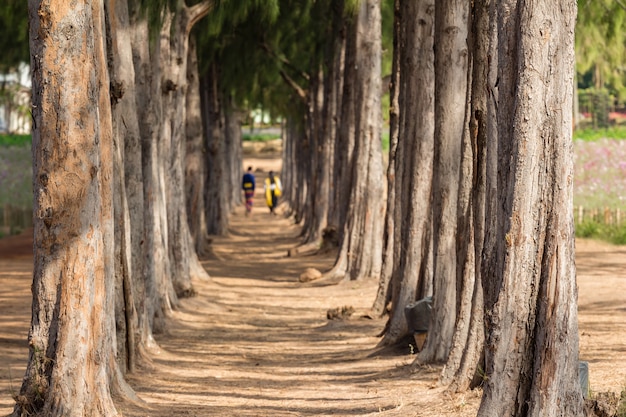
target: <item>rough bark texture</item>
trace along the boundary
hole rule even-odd
[[[583,415],[581,388],[578,381],[578,338],[572,195],[573,188],[572,121],[572,85],[574,57],[573,46],[576,5],[574,1],[559,2],[533,1],[523,3],[504,1],[497,4],[499,34],[512,34],[498,39],[498,169],[497,212],[498,230],[496,252],[485,280],[485,296],[487,317],[486,384],[478,416],[579,416]]]
[[[341,223],[341,212],[345,210],[345,193],[342,188],[346,181],[340,172],[346,165],[346,161],[350,155],[349,150],[341,151],[339,143],[343,116],[344,85],[345,81],[345,61],[347,40],[346,36],[349,24],[345,18],[345,0],[333,2],[333,25],[332,30],[333,36],[332,59],[327,65],[333,67],[331,81],[332,85],[332,104],[333,108],[328,127],[333,137],[331,152],[332,164],[330,183],[328,225],[339,232],[343,229],[339,227]],[[337,167],[337,163],[345,165]]]
[[[30,354],[26,373],[13,415],[78,416],[117,415],[109,393],[108,360],[114,356],[113,287],[113,220],[112,193],[112,130],[104,32],[104,13],[102,1],[88,2],[42,1],[30,0],[29,4],[31,61],[33,76],[33,100],[34,224],[35,228],[33,294],[33,312],[29,338]]]
[[[228,231],[229,199],[228,180],[229,176],[226,167],[226,144],[224,133],[223,96],[219,88],[219,67],[217,63],[212,63],[208,71],[202,78],[202,94],[206,142],[206,156],[207,172],[205,202],[208,233],[212,235],[226,235]]]
[[[465,226],[467,231],[461,234],[460,244],[465,244],[468,249],[462,275],[459,310],[452,350],[442,374],[442,384],[450,383],[449,390],[454,391],[463,391],[469,389],[475,379],[477,366],[484,367],[480,363],[484,347],[484,305],[481,270],[482,251],[485,235],[486,195],[486,183],[487,139],[488,133],[487,112],[490,32],[489,9],[490,0],[481,0],[473,3],[472,10],[470,43],[471,77],[471,94],[469,118],[469,137],[472,156],[469,161],[472,165],[471,172],[467,172],[467,164],[463,169],[463,178],[471,178],[472,191],[470,195],[470,205]],[[464,149],[464,155],[469,150]]]
[[[241,181],[243,173],[242,160],[242,122],[244,113],[238,109],[232,97],[226,97],[224,101],[225,124],[224,129],[224,135],[226,144],[225,149],[227,188],[227,203],[231,213],[237,205],[243,204],[243,195],[241,189]]]
[[[340,240],[345,230],[342,226],[346,221],[350,191],[350,187],[352,183],[352,170],[355,135],[355,77],[356,55],[356,37],[355,22],[351,21],[343,28],[345,40],[344,62],[343,66],[341,100],[334,152],[334,160],[333,188],[335,204],[333,208],[334,213],[332,216],[340,234]]]
[[[283,167],[282,171],[283,183],[283,200],[289,203],[285,214],[293,216],[296,223],[300,222],[304,214],[304,210],[306,191],[306,181],[305,183],[306,172],[302,169],[301,160],[301,155],[306,144],[306,138],[301,124],[296,120],[295,116],[290,116],[287,121],[283,141]]]
[[[186,101],[186,142],[185,165],[185,192],[187,207],[187,218],[196,253],[203,258],[207,253],[209,244],[206,223],[204,199],[206,169],[205,165],[204,148],[200,93],[200,85],[196,45],[193,37],[190,42],[188,61],[187,76],[188,87]]]
[[[457,0],[441,0],[435,3],[435,157],[433,182],[434,270],[433,313],[427,341],[424,349],[420,354],[420,360],[427,362],[435,361],[439,362],[447,359],[452,343],[458,306],[457,291],[458,273],[457,234],[459,195],[459,185],[461,181],[462,140],[464,134],[467,96],[468,48],[467,44],[469,4],[465,1]]]
[[[164,51],[161,63],[164,75],[162,116],[163,120],[163,152],[161,162],[164,168],[165,192],[165,198],[167,213],[168,241],[169,256],[171,265],[171,277],[178,298],[192,295],[194,291],[190,279],[190,265],[189,261],[191,249],[189,246],[187,216],[186,211],[184,181],[184,174],[182,166],[185,156],[185,146],[186,138],[184,129],[186,108],[185,103],[187,91],[187,82],[188,35],[186,31],[187,9],[183,8],[176,14],[171,14],[172,30],[166,34],[162,29],[161,36],[161,46]]]
[[[381,23],[380,4],[378,0],[366,0],[360,4],[356,25],[357,37],[355,87],[356,119],[356,132],[351,190],[348,213],[336,263],[332,270],[327,273],[326,278],[331,281],[346,279],[354,280],[374,277],[379,279],[381,271],[383,226],[385,206],[383,202],[384,191],[381,142],[382,120],[380,101],[381,93],[381,38],[380,27]]]
[[[154,260],[160,264],[163,269],[156,274],[157,279],[156,286],[160,306],[166,315],[171,313],[172,309],[178,305],[178,296],[174,287],[172,258],[170,254],[170,247],[172,243],[169,237],[168,214],[168,186],[166,170],[169,164],[171,149],[171,138],[170,125],[164,115],[164,109],[168,104],[165,100],[163,91],[167,84],[168,71],[164,63],[169,63],[170,47],[171,16],[167,15],[165,19],[158,41],[151,56],[153,72],[152,98],[155,108],[155,125],[152,138],[146,138],[151,143],[144,143],[151,170],[149,174],[155,176],[147,181],[154,186],[149,192],[155,193],[146,198],[153,198],[154,222]],[[155,327],[155,331],[161,330]]]
[[[400,45],[404,48],[406,44],[403,39],[402,12],[400,0],[394,0],[394,20],[392,70],[389,88],[390,98],[389,123],[390,127],[390,138],[387,174],[387,201],[383,239],[383,253],[381,275],[377,294],[372,307],[372,314],[379,316],[385,315],[387,305],[392,299],[392,290],[391,285],[394,268],[394,261],[396,202],[396,183],[397,169],[396,164],[400,125],[399,99],[400,95],[400,72],[401,60]],[[383,85],[383,90],[387,87]]]
[[[149,47],[149,33],[147,21],[136,13],[132,17],[131,36],[135,74],[136,99],[141,140],[141,162],[143,178],[143,200],[144,204],[143,223],[145,234],[142,246],[145,252],[144,264],[145,268],[141,284],[145,289],[145,302],[137,305],[140,335],[139,344],[140,350],[156,346],[151,333],[162,331],[164,324],[164,317],[171,309],[169,294],[173,294],[173,290],[166,291],[169,273],[169,259],[165,256],[166,250],[161,219],[164,208],[163,204],[158,160],[161,117],[157,117],[161,102],[160,87],[158,65],[158,48],[154,48],[151,54]]]
[[[400,103],[401,115],[397,160],[400,183],[396,188],[396,227],[397,243],[394,249],[397,253],[394,260],[392,312],[382,344],[394,344],[409,332],[403,309],[418,298],[425,295],[420,280],[425,280],[426,272],[425,268],[428,264],[431,210],[430,199],[433,169],[434,117],[434,65],[433,48],[434,4],[433,0],[401,1],[405,48],[402,52],[401,87]]]
[[[137,115],[133,60],[129,29],[129,15],[126,0],[107,1],[104,4],[107,15],[107,35],[109,47],[108,62],[110,76],[114,154],[114,182],[115,248],[116,304],[116,324],[118,361],[123,371],[133,371],[136,363],[138,320],[135,306],[144,304],[145,291],[143,287],[143,249],[141,243],[143,239],[143,195],[140,139]]]
[[[321,69],[313,72],[310,78],[308,97],[307,128],[313,151],[309,156],[311,161],[308,190],[309,194],[304,229],[304,243],[319,247],[322,237],[322,232],[327,224],[329,201],[329,172],[331,168],[330,159],[330,137],[324,134],[324,110],[326,106],[326,98],[324,94],[324,76]]]

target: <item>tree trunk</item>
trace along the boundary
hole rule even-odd
[[[226,166],[226,146],[224,134],[225,129],[223,125],[225,120],[223,113],[222,95],[219,88],[219,67],[217,63],[212,63],[208,71],[203,77],[202,85],[205,130],[207,145],[206,159],[207,171],[205,203],[208,233],[212,235],[226,235],[228,231],[228,218],[229,214],[227,185],[228,177]]]
[[[331,150],[330,136],[326,135],[325,126],[326,108],[329,104],[325,95],[324,81],[327,77],[319,69],[313,71],[310,77],[307,120],[308,124],[308,136],[311,141],[313,151],[309,156],[311,160],[309,184],[308,190],[309,194],[307,207],[308,211],[304,227],[305,231],[305,244],[318,248],[322,238],[322,232],[327,226],[329,202],[329,172],[331,168],[330,160]]]
[[[583,416],[581,388],[578,379],[578,346],[576,273],[574,264],[572,118],[572,89],[574,62],[573,44],[576,7],[574,0],[556,3],[538,0],[522,3],[507,0],[497,4],[498,34],[510,34],[498,39],[498,169],[496,254],[490,260],[484,286],[487,317],[486,384],[478,416]]]
[[[165,199],[167,218],[168,247],[173,285],[178,297],[187,297],[193,294],[194,290],[190,278],[190,266],[189,261],[190,249],[185,231],[188,227],[186,211],[184,181],[182,166],[185,156],[185,137],[184,125],[186,121],[185,112],[186,108],[185,103],[187,88],[186,75],[187,71],[188,43],[184,20],[185,10],[179,10],[177,14],[171,13],[170,19],[173,27],[166,35],[165,30],[161,30],[161,46],[163,54],[161,63],[164,77],[162,119],[163,117],[163,151],[161,160],[165,185]]]
[[[396,159],[399,181],[395,188],[396,200],[395,234],[397,242],[395,246],[392,300],[392,311],[382,345],[395,344],[410,331],[405,317],[404,308],[419,298],[425,296],[423,284],[427,277],[427,272],[430,243],[431,199],[433,168],[435,81],[433,48],[434,4],[433,0],[401,1],[401,12],[405,47],[401,49],[401,91],[399,106],[401,110],[399,140]]]
[[[224,102],[225,126],[226,155],[227,185],[228,199],[227,201],[229,209],[232,213],[235,207],[243,203],[241,187],[241,180],[243,175],[242,158],[242,125],[243,113],[237,108],[236,104],[231,96],[225,98]]]
[[[122,371],[133,371],[136,364],[136,350],[137,316],[134,299],[137,289],[142,296],[144,292],[138,283],[144,283],[141,278],[143,261],[142,248],[139,239],[143,238],[143,218],[136,205],[143,205],[141,178],[141,164],[137,167],[129,167],[131,192],[132,192],[133,213],[136,223],[134,239],[131,229],[130,204],[127,194],[126,177],[126,142],[129,142],[129,157],[133,157],[135,162],[141,158],[140,150],[136,145],[140,143],[135,96],[134,72],[131,45],[129,34],[129,15],[126,1],[115,1],[105,0],[107,30],[107,42],[109,46],[108,65],[110,75],[114,156],[114,179],[115,259],[117,358]],[[133,268],[134,263],[139,267]]]
[[[64,1],[41,2],[29,0],[31,62],[33,85],[34,238],[34,261],[32,322],[29,337],[29,362],[13,415],[77,416],[117,415],[109,390],[109,360],[114,358],[113,276],[112,137],[111,116],[104,29],[103,1],[68,3]]]
[[[300,223],[304,215],[304,209],[306,201],[306,184],[307,170],[302,167],[306,167],[306,150],[308,146],[307,138],[304,132],[303,123],[295,119],[298,116],[290,115],[287,121],[287,126],[284,140],[283,155],[283,179],[284,195],[283,199],[289,203],[288,214],[293,216],[296,223]]]
[[[344,227],[349,206],[350,187],[352,183],[352,170],[356,123],[355,118],[355,72],[357,47],[356,42],[357,33],[355,27],[356,22],[351,22],[345,24],[343,29],[345,41],[344,61],[342,79],[341,102],[338,121],[334,152],[334,172],[333,176],[334,192],[334,203],[332,216],[339,233],[339,239],[343,240]]]
[[[169,259],[165,256],[167,244],[163,230],[162,221],[164,210],[164,203],[162,199],[162,184],[159,180],[159,166],[158,161],[161,117],[157,115],[160,111],[161,102],[160,81],[160,71],[157,65],[159,51],[158,44],[150,51],[149,30],[147,21],[137,13],[132,14],[131,38],[135,75],[136,98],[141,145],[141,163],[143,178],[143,197],[144,209],[143,216],[144,240],[142,245],[145,256],[144,262],[145,270],[141,277],[145,295],[145,301],[137,305],[140,335],[139,346],[141,353],[146,348],[157,347],[151,333],[163,331],[164,325],[164,318],[171,310],[172,305],[171,296],[175,296],[169,277]]]
[[[328,225],[336,230],[339,234],[343,232],[341,217],[345,215],[347,204],[345,204],[347,192],[344,192],[350,176],[342,175],[347,165],[347,161],[351,159],[351,149],[346,145],[352,142],[345,137],[341,138],[343,114],[345,75],[345,67],[347,36],[350,25],[345,18],[345,0],[333,2],[333,41],[332,58],[327,65],[333,68],[329,81],[332,82],[332,105],[335,109],[331,112],[330,127],[333,137],[331,148],[332,167],[330,181]],[[337,167],[337,163],[345,165]]]
[[[385,206],[383,202],[384,192],[381,137],[382,127],[382,118],[380,102],[381,94],[381,20],[379,0],[365,0],[360,4],[356,25],[357,36],[355,88],[356,118],[356,132],[351,190],[348,213],[339,253],[333,269],[326,274],[326,279],[332,282],[345,279],[355,280],[375,277],[379,279],[381,271],[383,226]]]
[[[487,110],[489,70],[490,34],[489,6],[490,0],[481,0],[473,3],[470,40],[471,95],[469,117],[469,138],[473,156],[470,160],[473,165],[472,173],[464,169],[463,178],[472,178],[473,189],[470,196],[471,200],[468,216],[467,231],[458,234],[461,241],[469,249],[462,277],[459,308],[452,350],[442,374],[442,383],[446,384],[450,383],[449,391],[464,391],[472,387],[472,382],[479,382],[476,377],[476,371],[483,355],[484,343],[484,305],[481,270],[481,262],[485,237],[487,166],[487,152],[494,152],[487,147],[488,129]]]
[[[386,308],[392,299],[392,293],[391,282],[394,269],[395,224],[396,210],[396,184],[401,178],[397,179],[397,169],[396,160],[399,137],[400,125],[399,98],[401,93],[400,82],[400,75],[401,57],[400,46],[407,48],[403,38],[402,15],[401,0],[394,0],[393,50],[391,79],[390,84],[390,108],[389,112],[390,138],[390,145],[387,172],[387,202],[385,218],[383,241],[383,254],[381,275],[377,294],[372,307],[372,313],[377,316],[381,316],[386,313]]]
[[[209,246],[204,201],[206,168],[204,153],[204,140],[200,99],[200,83],[198,71],[197,49],[195,39],[191,38],[189,44],[189,52],[187,74],[188,87],[186,99],[186,130],[185,175],[185,190],[189,227],[193,240],[196,253],[202,257],[207,255]]]
[[[420,355],[420,360],[426,362],[441,362],[447,359],[450,351],[454,333],[458,307],[458,287],[459,265],[463,265],[465,260],[458,257],[457,250],[457,236],[458,218],[463,217],[466,213],[459,213],[462,151],[465,128],[468,76],[468,48],[467,44],[469,4],[460,0],[440,0],[435,5],[435,98],[435,155],[433,185],[434,267],[433,312],[426,345]]]

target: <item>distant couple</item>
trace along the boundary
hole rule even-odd
[[[272,171],[270,171],[268,176],[265,180],[264,187],[266,202],[270,210],[270,213],[275,215],[275,209],[277,205],[278,198],[282,195],[282,185],[279,177]],[[248,216],[252,213],[253,200],[255,189],[255,178],[250,165],[243,177],[242,183],[242,187],[245,196],[246,216]]]

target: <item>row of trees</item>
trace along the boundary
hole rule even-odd
[[[327,11],[336,18],[327,20],[321,58],[309,67],[307,90],[294,85],[294,98],[303,101],[300,112],[290,117],[285,156],[286,195],[297,220],[303,219],[304,243],[319,247],[324,230],[335,229],[339,232],[339,252],[334,267],[324,276],[323,282],[369,278],[381,279],[374,310],[381,315],[391,306],[381,345],[396,344],[409,333],[404,308],[423,297],[433,295],[433,315],[426,344],[418,357],[419,362],[445,364],[440,381],[458,391],[485,384],[479,416],[582,415],[582,395],[578,380],[578,346],[572,205],[572,110],[573,106],[575,2],[553,5],[545,1],[519,2],[399,0],[394,3],[394,52],[391,79],[390,149],[386,200],[383,187],[380,142],[380,18],[376,2],[362,1],[354,19],[344,19],[344,9],[336,5]]]
[[[13,415],[79,416],[116,415],[111,392],[130,399],[135,398],[123,375],[134,370],[138,361],[148,359],[156,344],[152,335],[163,330],[164,320],[182,298],[194,294],[192,280],[209,279],[197,256],[206,252],[208,231],[219,230],[230,207],[238,203],[239,193],[212,193],[223,182],[229,191],[240,179],[240,129],[233,129],[237,114],[226,113],[226,95],[216,85],[210,71],[199,77],[196,46],[189,32],[211,11],[239,13],[255,1],[220,4],[206,0],[188,5],[183,1],[154,2],[116,0],[67,2],[33,0],[28,3],[33,96],[34,280],[29,362]],[[219,157],[233,158],[220,164]]]
[[[573,254],[571,120],[575,3],[519,2],[403,0],[383,3],[382,11],[393,15],[393,52],[391,82],[391,147],[385,188],[381,147],[382,45],[380,0],[303,2],[291,0],[257,1],[140,2],[132,0],[79,1],[75,2],[29,0],[30,46],[33,75],[35,258],[29,364],[13,415],[116,415],[110,392],[134,397],[123,376],[155,347],[153,336],[180,298],[194,293],[192,280],[208,278],[197,259],[208,250],[206,235],[227,233],[229,212],[238,201],[241,159],[238,103],[266,102],[288,117],[284,164],[285,197],[295,219],[303,225],[303,246],[318,246],[326,229],[338,230],[340,247],[336,263],[323,280],[331,284],[346,279],[380,278],[380,291],[374,307],[380,315],[392,303],[382,344],[394,344],[408,333],[403,307],[426,295],[434,295],[434,320],[420,361],[446,362],[442,381],[466,390],[480,365],[488,377],[480,415],[581,415],[582,394],[577,381],[577,321]]]

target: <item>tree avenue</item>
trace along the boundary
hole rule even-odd
[[[33,85],[33,136],[35,248],[29,363],[12,416],[119,416],[112,398],[137,399],[124,377],[159,349],[152,335],[161,332],[182,298],[195,295],[194,281],[210,279],[199,260],[211,252],[209,235],[228,235],[230,214],[240,202],[242,109],[263,106],[284,118],[283,153],[284,209],[301,227],[301,243],[291,254],[315,251],[332,237],[337,259],[316,285],[332,285],[347,280],[380,279],[371,314],[387,317],[379,349],[403,343],[416,331],[405,310],[418,300],[433,297],[427,340],[415,362],[443,364],[440,383],[457,392],[484,385],[479,416],[581,416],[583,399],[578,380],[578,341],[572,198],[572,97],[576,3],[545,1],[371,0],[177,1],[106,0],[94,1],[28,0]],[[385,171],[382,147],[383,117],[381,99],[390,86],[390,151]],[[387,61],[392,74],[382,74]]]

